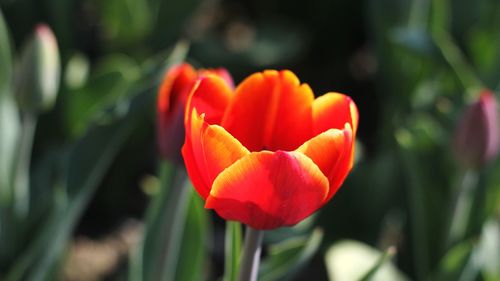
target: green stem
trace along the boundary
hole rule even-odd
[[[248,225],[245,236],[245,241],[242,259],[240,264],[239,281],[257,281],[260,259],[261,251],[261,247],[264,231],[254,229],[249,226]]]
[[[388,261],[393,258],[396,252],[396,248],[393,246],[389,246],[391,247],[387,248],[377,261],[375,265],[365,274],[364,274],[362,278],[358,279],[361,281],[368,281],[372,280],[374,276],[384,264]]]
[[[23,114],[23,119],[21,137],[19,147],[19,151],[16,169],[14,191],[15,203],[14,208],[16,213],[19,218],[22,218],[26,216],[29,210],[29,187],[30,163],[33,143],[37,120],[36,115],[28,112]]]
[[[411,27],[418,27],[425,28],[428,22],[429,15],[430,11],[430,4],[428,0],[413,0],[411,4],[410,13],[408,19],[409,19],[408,24]]]
[[[477,174],[472,170],[469,169],[465,171],[461,180],[459,190],[457,191],[455,199],[453,201],[452,210],[450,214],[450,224],[448,232],[447,241],[447,245],[450,245],[455,242],[461,239],[465,236],[471,211],[474,191],[477,184]]]
[[[434,32],[433,37],[444,58],[453,70],[465,89],[478,88],[484,88],[482,81],[478,78],[466,60],[464,55],[455,43],[450,35],[447,31],[443,30],[438,30]]]
[[[230,221],[226,221],[225,242],[225,256],[224,281],[236,281],[238,277],[238,266],[241,250],[241,223]]]

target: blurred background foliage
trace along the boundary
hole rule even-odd
[[[482,88],[500,93],[500,0],[433,0],[328,1],[264,0],[248,1],[202,0],[0,0],[0,280],[137,280],[137,261],[128,262],[141,238],[142,229],[151,227],[146,210],[162,190],[160,182],[173,181],[169,168],[158,164],[155,131],[155,101],[157,88],[166,68],[184,60],[200,67],[226,67],[237,83],[250,73],[268,68],[291,69],[319,95],[330,90],[352,95],[360,110],[357,165],[334,199],[313,218],[292,229],[280,229],[266,235],[265,261],[261,271],[263,280],[500,280],[500,162],[497,158],[478,169],[465,171],[459,164],[451,149],[455,128],[466,107],[477,99]],[[60,61],[60,81],[55,105],[47,111],[36,112],[31,146],[22,148],[29,118],[16,102],[17,83],[36,90],[40,86],[19,71],[24,51],[37,25],[42,22],[50,26],[57,39]],[[186,234],[201,233],[183,238],[202,246],[184,250],[199,258],[196,267],[201,275],[189,275],[191,268],[178,269],[176,280],[217,280],[224,270],[224,222],[200,208],[193,196],[186,217]],[[450,240],[449,229],[456,212],[456,202],[463,197],[470,203],[470,214],[458,218],[466,227]],[[19,195],[16,177],[24,178],[27,191]],[[232,243],[239,244],[237,234]],[[180,267],[187,262],[180,258]]]

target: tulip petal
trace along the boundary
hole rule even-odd
[[[195,70],[188,64],[181,64],[172,68],[166,73],[158,93],[158,111],[162,114],[166,115],[177,107],[176,104],[184,104],[188,93],[196,80],[197,74]]]
[[[202,175],[203,170],[201,170],[196,161],[192,147],[191,141],[186,139],[186,141],[181,150],[187,172],[193,186],[200,196],[204,199],[209,195],[211,187],[207,184]]]
[[[311,136],[311,125],[312,121],[311,106],[314,96],[310,87],[306,84],[301,85],[297,77],[290,71],[266,71],[251,75],[237,87],[235,95],[228,108],[222,121],[222,126],[245,145],[250,151],[271,150],[292,150],[298,147]]]
[[[220,77],[216,75],[211,75],[209,74],[199,79],[188,98],[186,114],[186,119],[190,118],[192,109],[196,107],[198,114],[204,114],[206,122],[210,124],[219,124],[229,101],[232,95],[232,91],[228,84]]]
[[[269,229],[296,224],[317,210],[323,203],[328,193],[328,180],[314,163],[302,153],[278,151],[274,152],[263,151],[252,153],[238,161],[221,173],[215,180],[211,191],[206,201],[205,207],[213,209],[222,217],[227,220],[237,220],[256,229]]]
[[[353,144],[352,131],[349,124],[346,124],[344,130],[334,129],[327,130],[306,142],[295,151],[302,153],[311,159],[319,168],[328,179],[330,184],[328,194],[325,202],[331,199],[340,187],[352,167],[351,161],[353,156],[352,151]]]
[[[223,79],[230,88],[234,88],[234,82],[231,75],[230,74],[225,68],[218,68],[214,69],[201,69],[199,72],[199,76],[202,77],[210,75],[215,75]]]
[[[186,143],[183,149],[183,154],[188,172],[189,176],[193,179],[193,184],[200,195],[204,198],[208,196],[210,189],[215,178],[225,169],[244,156],[250,153],[241,143],[232,136],[223,128],[217,125],[210,125],[204,121],[204,116],[199,116],[195,108],[192,113],[191,123],[189,128],[190,130],[186,134]]]
[[[343,94],[330,92],[319,97],[313,102],[313,133],[316,135],[332,128],[343,129],[346,123],[350,124],[354,134],[356,134],[359,119],[357,107],[350,97]]]
[[[163,158],[179,161],[179,151],[184,139],[184,109],[188,94],[195,83],[197,75],[195,70],[188,64],[182,64],[173,67],[166,73],[163,81],[158,93],[157,100],[157,129],[159,150]]]

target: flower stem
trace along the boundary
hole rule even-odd
[[[242,259],[240,265],[239,277],[238,280],[241,281],[256,281],[257,279],[260,260],[261,250],[261,245],[263,238],[264,231],[254,229],[249,226],[246,228],[245,241]]]
[[[239,262],[241,252],[242,230],[240,222],[230,221],[226,221],[225,244],[225,261],[224,276],[223,281],[237,281],[238,276]]]

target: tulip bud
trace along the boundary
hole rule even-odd
[[[157,113],[158,117],[157,124],[158,143],[161,156],[164,158],[174,160],[179,163],[182,159],[180,153],[181,148],[184,141],[184,130],[183,126],[184,114],[184,109],[188,93],[194,84],[197,76],[196,72],[189,64],[182,64],[171,69],[167,72],[158,93],[158,100]]]
[[[232,78],[226,70],[221,68],[217,69],[205,69],[195,70],[190,64],[181,64],[170,69],[166,74],[158,93],[157,108],[157,129],[159,150],[162,158],[172,160],[176,162],[182,162],[181,149],[184,142],[184,112],[188,95],[195,84],[198,78],[209,75],[215,75],[225,80],[231,88],[233,85]]]
[[[478,100],[468,107],[461,119],[455,134],[454,146],[456,157],[465,168],[478,168],[496,157],[500,148],[499,143],[500,137],[498,116],[496,99],[493,93],[488,90],[483,90]]]
[[[22,53],[16,74],[16,82],[15,87],[17,100],[21,109],[28,112],[37,112],[49,110],[53,107],[59,86],[60,76],[60,66],[59,53],[56,39],[50,28],[44,24],[40,24],[36,27],[34,35],[25,46]]]

